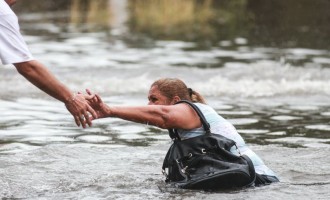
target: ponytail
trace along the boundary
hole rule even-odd
[[[192,101],[192,102],[196,102],[206,104],[206,102],[203,96],[197,92],[193,90],[190,88],[188,88],[189,95]]]

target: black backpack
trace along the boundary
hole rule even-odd
[[[166,178],[166,182],[173,184],[178,187],[188,189],[197,189],[212,190],[225,189],[250,186],[254,185],[256,174],[253,164],[249,157],[242,155],[238,156],[230,152],[231,147],[236,146],[234,141],[218,134],[214,134],[210,132],[210,126],[202,113],[196,105],[188,101],[180,101],[177,103],[187,103],[196,111],[199,116],[206,134],[183,140],[181,140],[176,130],[169,130],[170,137],[173,139],[173,143],[169,149],[165,157],[162,168]]]

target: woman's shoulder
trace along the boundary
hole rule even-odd
[[[203,111],[207,111],[211,112],[209,111],[216,112],[215,109],[214,109],[209,105],[201,103],[194,103],[203,113]]]
[[[212,108],[212,107],[206,104],[201,103],[197,102],[195,102],[193,103],[199,107]]]
[[[216,110],[209,105],[200,103],[195,103],[195,104],[201,111],[208,120],[213,121],[224,123],[225,122],[229,123],[226,119],[219,114]]]

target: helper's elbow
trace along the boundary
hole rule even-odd
[[[16,68],[18,72],[19,73],[24,76],[26,76],[35,71],[35,67],[32,62],[33,61],[26,61],[28,62],[15,63],[13,64]]]

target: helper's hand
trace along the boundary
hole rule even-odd
[[[82,125],[83,128],[86,128],[86,123],[90,126],[92,126],[91,118],[90,116],[91,114],[93,119],[97,117],[97,115],[93,108],[89,105],[88,100],[94,98],[94,96],[92,95],[85,95],[78,93],[79,94],[74,94],[72,98],[68,99],[65,103],[65,105],[67,109],[73,116],[77,125],[78,126]]]

